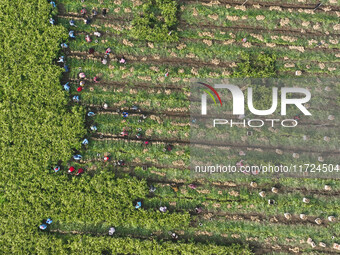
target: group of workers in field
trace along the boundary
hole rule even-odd
[[[79,79],[79,85],[76,90],[80,93],[82,91],[86,80],[86,76],[84,72],[80,72],[78,75]],[[84,173],[84,168],[79,168],[77,169],[73,166],[69,166],[67,173],[71,175],[79,176]],[[43,221],[43,223],[39,225],[39,230],[47,230],[52,223],[52,219],[50,218]],[[83,20],[84,24],[90,24],[92,20],[87,14],[87,11],[84,7],[79,13],[84,16]],[[112,52],[111,48],[107,48],[101,62],[105,65],[108,63],[109,56]],[[56,63],[62,64],[67,73],[69,69],[66,64],[66,60],[64,56],[60,56]],[[135,139],[142,140],[144,135],[142,129],[138,127]],[[114,162],[114,165],[124,167],[127,163],[121,159]],[[120,135],[125,138],[129,138],[129,132],[124,128]],[[72,159],[75,161],[81,161],[83,156],[79,154],[75,154]],[[76,37],[74,30],[69,30],[69,39],[75,39]],[[164,151],[172,151],[174,145],[167,144],[163,150]],[[165,206],[160,206],[158,210],[162,213],[166,213],[169,209]],[[70,91],[70,83],[68,82],[63,85],[64,91]],[[52,168],[55,173],[59,172],[62,168],[61,166],[57,165]],[[91,35],[87,34],[85,37],[85,41],[89,43],[92,42]],[[142,201],[137,201],[134,209],[138,209],[142,207]],[[102,34],[96,30],[93,34],[96,38],[101,38]],[[75,103],[80,101],[79,95],[74,95],[72,99]],[[109,235],[113,235],[117,230],[112,226],[109,230]],[[76,23],[73,19],[68,22],[71,27],[77,27]],[[130,114],[126,111],[122,111],[122,118],[127,118]],[[126,59],[122,57],[117,61],[121,64],[126,64]],[[89,142],[86,137],[82,142],[82,146],[87,146]],[[102,160],[105,162],[110,162],[110,157],[105,155]],[[151,144],[149,140],[142,141],[142,145],[147,146]],[[54,19],[50,17],[49,22],[52,26],[56,24]],[[96,10],[92,10],[92,17],[98,16],[98,12]],[[68,47],[67,43],[62,43],[60,48],[67,49]],[[179,235],[171,233],[172,239],[177,240]],[[103,8],[102,11],[102,16],[105,17],[107,13],[107,9]],[[94,116],[94,112],[91,111],[87,113],[88,118]],[[94,84],[95,83],[99,82],[99,78],[96,75],[93,79]],[[143,113],[138,122],[140,122],[147,118]],[[91,124],[90,129],[93,131],[97,131],[97,127]],[[94,54],[95,52],[94,48],[89,48],[89,54]],[[137,111],[139,110],[137,106],[132,106],[131,111]],[[156,188],[151,185],[150,190],[151,193],[155,192]],[[54,1],[50,1],[53,7],[57,7]],[[166,77],[169,75],[166,72]]]

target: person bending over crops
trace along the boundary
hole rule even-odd
[[[48,218],[45,222],[45,219],[41,225],[39,225],[39,229],[42,230],[46,230],[48,226],[49,225],[53,222],[51,218]]]
[[[105,58],[103,58],[101,62],[102,62],[102,64],[106,65],[107,63],[107,59]]]
[[[140,113],[140,108],[139,110],[138,106],[135,105],[131,107],[131,110],[135,111],[139,111]]]
[[[136,137],[137,139],[141,139],[143,135],[141,131],[137,133]]]
[[[111,52],[111,48],[107,48],[105,52],[105,54],[109,55]]]
[[[173,146],[174,145],[169,144],[167,146],[166,144],[165,150],[170,152],[171,150],[172,152]]]
[[[95,35],[93,36],[99,37],[97,38],[101,37],[101,33],[97,31],[96,30],[93,34]]]
[[[82,145],[86,145],[90,142],[87,141],[89,140],[85,138],[82,142]]]
[[[70,20],[69,22],[70,26],[72,26],[76,27],[74,20]]]
[[[67,83],[63,85],[65,91],[69,91],[70,90],[70,86],[68,85],[69,83],[68,81]]]
[[[56,173],[60,170],[60,166],[55,166],[54,169],[55,173]]]
[[[55,20],[52,18],[50,18],[49,21],[50,24],[55,25]]]
[[[159,211],[163,213],[167,212],[167,207],[165,206],[161,206],[159,209]]]
[[[112,236],[115,232],[116,231],[114,227],[111,227],[109,230],[109,235]]]
[[[124,57],[122,57],[119,62],[119,63],[124,64],[126,64],[126,61]]]
[[[68,46],[66,43],[61,43],[61,48],[65,49],[69,47]]]
[[[87,24],[85,25],[90,24],[91,20],[88,18],[86,18],[82,21],[84,21],[84,24]]]
[[[107,13],[107,9],[105,8],[103,8],[102,11],[102,16],[105,17]]]
[[[94,54],[94,48],[90,48],[89,50],[89,54]]]
[[[172,233],[171,236],[173,240],[177,240],[178,239],[178,235],[176,233]]]
[[[74,31],[69,31],[69,37],[71,38],[75,38]]]
[[[151,184],[149,191],[149,192],[154,193],[156,190],[156,188],[152,185]]]
[[[76,174],[76,176],[78,176],[82,174],[83,172],[84,174],[84,169],[83,168],[79,168]]]
[[[69,174],[73,173],[75,170],[76,169],[72,166],[71,166],[68,171]]]
[[[138,201],[136,204],[135,209],[137,209],[141,208],[142,204],[141,201]]]
[[[128,130],[127,132],[124,128],[123,131],[119,134],[125,138],[129,137],[128,136]]]
[[[99,79],[96,75],[93,79],[93,82],[98,83],[99,81]]]
[[[50,3],[54,9],[56,7],[56,3],[54,1],[50,1]]]
[[[65,63],[64,66],[64,70],[65,72],[69,72],[69,69],[67,65]]]
[[[84,87],[79,86],[77,89],[77,92],[81,92],[83,88]]]
[[[89,128],[93,131],[97,131],[97,127],[94,125],[93,125]]]
[[[92,10],[92,14],[93,18],[95,16],[97,16],[98,12],[94,9]]]
[[[299,115],[295,115],[294,118],[294,120],[298,121],[302,120],[301,119]]]
[[[60,63],[64,63],[64,56],[60,56],[58,61],[56,62]]]
[[[41,224],[40,226],[39,224],[39,229],[42,230],[46,230],[47,229],[47,225],[45,224]]]
[[[87,12],[85,8],[82,8],[80,12],[82,16],[83,15],[86,15]]]
[[[118,160],[118,163],[117,161],[118,166],[125,166],[125,161],[123,160]]]
[[[82,156],[79,154],[77,154],[72,157],[76,160],[81,160]]]
[[[80,101],[79,96],[73,96],[73,101],[75,102],[79,102]]]
[[[202,212],[202,208],[200,207],[196,207],[195,210],[196,213],[199,214]]]
[[[86,42],[88,42],[88,43],[92,41],[90,36],[88,35],[86,35],[85,38]]]
[[[81,72],[80,74],[79,72],[79,77],[80,79],[84,79],[86,77],[85,73]]]

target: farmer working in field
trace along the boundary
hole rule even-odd
[[[71,166],[68,171],[69,174],[73,173],[75,170],[76,169],[72,166]]]
[[[58,61],[56,62],[60,63],[64,63],[64,56],[60,56]]]
[[[73,101],[75,102],[79,102],[80,101],[79,96],[73,96]]]
[[[125,165],[125,161],[123,160],[118,160],[117,164],[119,165],[117,166],[124,166]]]
[[[74,31],[69,31],[69,37],[74,39],[75,38]]]
[[[80,168],[79,168],[76,174],[76,176],[78,176],[82,174],[83,172],[84,174],[84,169]]]
[[[97,38],[101,37],[101,33],[97,31],[96,30],[93,34],[97,37],[99,37]]]
[[[90,36],[88,35],[86,35],[85,38],[86,42],[88,42],[88,43],[92,41]]]
[[[107,9],[103,8],[105,9],[102,9],[102,16],[105,17],[107,13]]]
[[[119,63],[124,64],[126,64],[126,61],[124,57],[122,57],[119,62]]]
[[[125,138],[129,137],[128,136],[128,130],[127,132],[124,128],[123,131],[119,134]]]
[[[91,20],[88,18],[86,18],[82,21],[84,21],[84,24],[87,24],[85,25],[90,24]]]
[[[72,26],[76,27],[74,20],[70,20],[69,22],[70,26]]]
[[[68,85],[69,83],[68,81],[67,83],[63,85],[64,89],[64,90],[69,91],[70,90],[70,86]]]
[[[80,12],[82,16],[83,15],[86,15],[87,12],[85,8],[82,8]]]
[[[111,52],[111,48],[107,48],[105,52],[105,54],[109,55]]]

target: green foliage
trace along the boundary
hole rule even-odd
[[[276,59],[276,55],[267,53],[259,54],[261,53],[243,53],[241,56],[241,60],[238,64],[235,71],[232,75],[234,77],[241,77],[262,78],[277,77]],[[271,108],[272,98],[272,88],[265,85],[260,84],[256,84],[252,86],[253,88],[253,103],[255,108],[259,110],[263,110]]]
[[[235,77],[243,77],[262,78],[277,77],[276,59],[276,55],[268,53],[242,53],[241,60],[238,64],[232,76]]]
[[[252,95],[253,101],[253,106],[258,110],[265,110],[269,109],[272,105],[273,102],[272,97],[272,88],[268,86],[261,84],[254,84],[253,86],[252,84],[253,92],[253,97]]]
[[[48,20],[51,9],[50,5],[42,1],[8,1],[7,5],[0,5],[2,20],[0,44],[0,53],[2,57],[0,65],[0,89],[1,93],[0,116],[1,135],[0,140],[0,165],[8,170],[14,167],[21,171],[31,171],[30,167],[39,166],[43,168],[55,163],[59,160],[69,160],[73,149],[80,149],[80,139],[85,134],[84,125],[83,110],[77,106],[69,107],[67,94],[63,91],[59,81],[62,73],[62,68],[52,64],[60,49],[59,44],[65,36],[65,29],[60,26],[50,26]]]
[[[34,253],[32,246],[27,244],[27,239],[34,243],[36,233],[32,232],[40,220],[49,203],[50,190],[44,188],[48,196],[43,196],[42,185],[49,185],[53,188],[47,168],[61,160],[69,160],[74,150],[80,149],[80,139],[85,135],[84,120],[84,111],[79,107],[69,105],[69,95],[63,91],[59,81],[63,69],[53,64],[53,60],[58,56],[60,49],[60,43],[67,38],[66,29],[60,26],[51,26],[48,21],[51,11],[51,5],[45,0],[24,0],[12,1],[8,0],[0,2],[0,53],[1,57],[0,68],[0,190],[5,192],[1,193],[0,214],[0,250],[4,253],[5,246],[13,248],[13,253],[20,254]],[[24,249],[32,250],[24,253]]]
[[[157,42],[174,42],[178,41],[178,37],[177,32],[173,31],[177,24],[177,13],[178,5],[176,1],[172,0],[146,0],[142,5],[138,7],[135,13],[135,17],[132,22],[133,27],[131,31],[133,36],[137,39],[150,41]],[[171,33],[169,36],[169,31]]]

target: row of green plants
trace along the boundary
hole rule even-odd
[[[218,26],[226,26],[224,27],[233,26],[254,26],[266,29],[275,29],[279,27],[290,28],[295,30],[300,29],[304,29],[310,31],[315,31],[322,32],[320,31],[336,32],[334,27],[337,23],[337,19],[336,15],[331,15],[328,13],[316,13],[312,15],[304,12],[291,12],[285,11],[283,12],[274,10],[252,9],[247,8],[244,10],[234,8],[236,7],[226,8],[221,8],[221,6],[205,6],[198,4],[192,4],[186,7],[182,13],[181,18],[190,24],[200,23],[203,24],[212,24]],[[239,20],[229,20],[225,18],[228,16],[237,16]],[[311,26],[303,27],[302,23],[308,21],[313,25]],[[312,28],[314,24],[319,24],[317,29]],[[194,8],[198,14],[194,16]],[[282,23],[282,20],[287,20],[287,22]],[[247,19],[241,19],[244,15]]]
[[[269,48],[266,44],[262,44],[251,46],[247,44],[236,42],[225,45],[221,43],[214,43],[206,38],[206,41],[200,40],[194,41],[186,40],[180,43],[171,45],[167,45],[164,43],[151,43],[139,42],[134,40],[130,40],[124,36],[123,40],[119,38],[105,36],[101,39],[99,38],[97,44],[95,38],[92,42],[88,43],[84,40],[86,33],[83,32],[82,34],[76,35],[76,39],[71,42],[72,50],[87,51],[91,46],[98,52],[105,52],[105,48],[115,45],[114,53],[120,55],[154,56],[174,58],[183,58],[190,55],[193,60],[209,61],[216,59],[227,62],[229,61],[233,62],[238,58],[241,52],[270,52],[276,55],[281,63],[284,58],[287,58],[286,62],[290,59],[295,63],[304,63],[304,61],[317,61],[321,62],[332,61],[337,61],[338,59],[333,52],[331,52],[313,47],[300,49],[301,48],[294,48],[288,49],[284,47],[277,47]],[[104,41],[104,43],[98,43],[102,40]]]
[[[165,42],[174,42],[179,40],[176,30],[176,27],[178,22],[177,18],[178,10],[178,6],[177,1],[173,0],[146,0],[141,5],[134,8],[134,17],[132,21],[132,25],[131,34],[134,38],[144,41]]]
[[[217,180],[213,175],[208,175],[204,178],[200,178],[201,176],[195,174],[188,169],[175,169],[170,167],[168,168],[157,169],[156,167],[150,167],[144,171],[141,167],[135,167],[133,172],[138,178],[153,179],[160,182],[164,181],[167,183],[175,182],[179,181],[186,184],[195,183],[199,183],[197,189],[206,189],[211,190],[220,187],[220,190],[229,189],[237,190],[249,188],[252,181],[257,182],[257,190],[270,190],[274,187],[279,187],[279,190],[284,189],[283,193],[290,192],[301,192],[301,194],[316,193],[321,193],[324,189],[325,185],[331,186],[332,189],[330,194],[335,194],[331,192],[338,192],[340,189],[339,182],[335,179],[298,178],[264,178],[260,176],[248,175],[241,178],[234,177],[228,181]],[[123,172],[129,171],[129,169],[117,169]]]

